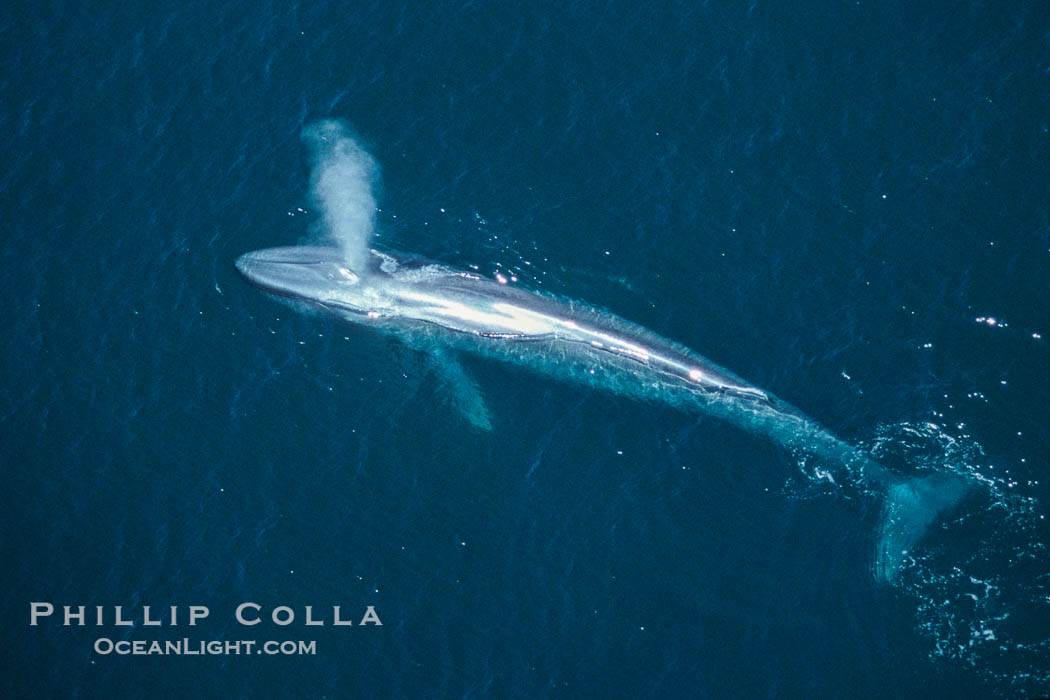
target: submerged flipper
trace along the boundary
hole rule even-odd
[[[884,517],[876,543],[875,574],[879,580],[890,582],[896,577],[909,551],[923,536],[927,528],[940,514],[959,502],[972,485],[963,477],[955,474],[936,473],[931,475],[894,484],[888,488]]]
[[[455,408],[475,427],[482,430],[491,431],[492,425],[488,410],[482,394],[474,381],[467,373],[459,361],[451,352],[444,350],[435,350],[430,353],[434,369],[441,381],[441,389],[448,402]]]

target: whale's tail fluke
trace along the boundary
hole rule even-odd
[[[784,402],[778,400],[778,405],[774,412],[765,411],[766,422],[752,421],[752,425],[764,426],[768,433],[783,443],[807,453],[844,465],[854,481],[872,492],[884,492],[882,519],[876,532],[874,570],[876,580],[891,584],[899,574],[908,554],[923,538],[930,526],[960,502],[975,484],[973,479],[956,473],[937,471],[905,479],[881,464],[868,452],[844,442],[794,409],[788,415]]]
[[[882,521],[876,542],[875,565],[876,578],[885,582],[892,582],[899,572],[906,556],[940,514],[944,513],[961,500],[971,486],[965,478],[956,474],[937,473],[896,483],[888,488]]]

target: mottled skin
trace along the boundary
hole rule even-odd
[[[851,446],[843,442],[794,407],[692,351],[641,326],[584,303],[530,291],[393,251],[368,251],[366,269],[350,269],[342,250],[330,247],[284,247],[257,251],[240,257],[235,265],[248,280],[269,292],[310,304],[355,323],[398,337],[409,346],[428,352],[445,366],[445,379],[458,386],[458,406],[477,428],[492,429],[482,397],[455,358],[455,351],[493,358],[549,376],[641,400],[717,415],[747,430],[764,434],[777,442],[827,458],[846,467],[846,474],[889,488],[887,514],[878,543],[876,574],[881,579],[892,579],[907,551],[940,510],[954,504],[966,489],[957,477],[941,475],[903,482]]]

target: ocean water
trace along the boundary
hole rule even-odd
[[[253,3],[236,1],[167,4],[13,3],[0,10],[4,352],[1,409],[4,697],[236,696],[373,697],[1020,697],[1050,694],[1050,529],[1047,518],[1050,220],[1050,21],[1039,3],[538,3]],[[684,344],[791,402],[904,477],[940,471],[969,475],[973,493],[930,530],[891,585],[875,580],[871,561],[883,502],[879,490],[828,476],[810,459],[713,419],[637,403],[481,361],[466,361],[493,408],[494,431],[475,432],[445,403],[425,358],[388,338],[279,305],[240,279],[231,263],[245,251],[323,238],[301,132],[318,118],[349,121],[381,167],[377,243],[602,306]],[[96,640],[175,640],[315,640],[315,655],[128,655],[95,653]],[[143,626],[141,607],[207,605],[211,615],[197,626]],[[61,605],[108,606],[106,625],[62,626]],[[383,626],[331,626],[333,604],[357,623],[371,604]],[[232,610],[247,600],[264,606],[261,625],[237,625]],[[280,604],[297,611],[293,625],[275,626],[265,615]],[[57,614],[31,627],[30,602],[52,602]],[[140,620],[133,628],[112,625],[113,605]],[[307,604],[330,622],[321,628],[302,625]]]

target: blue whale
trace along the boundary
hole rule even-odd
[[[352,267],[340,247],[301,246],[263,249],[240,256],[234,265],[247,280],[264,290],[396,337],[433,358],[451,402],[477,429],[492,430],[492,421],[481,392],[457,359],[461,353],[492,358],[551,377],[640,400],[716,415],[746,430],[762,434],[781,444],[837,462],[857,479],[886,489],[886,503],[876,547],[874,574],[879,580],[892,581],[907,554],[938,514],[958,502],[968,488],[961,476],[939,473],[912,479],[900,478],[838,438],[789,403],[752,384],[688,348],[618,316],[582,302],[530,291],[395,251],[368,249],[363,261]]]

